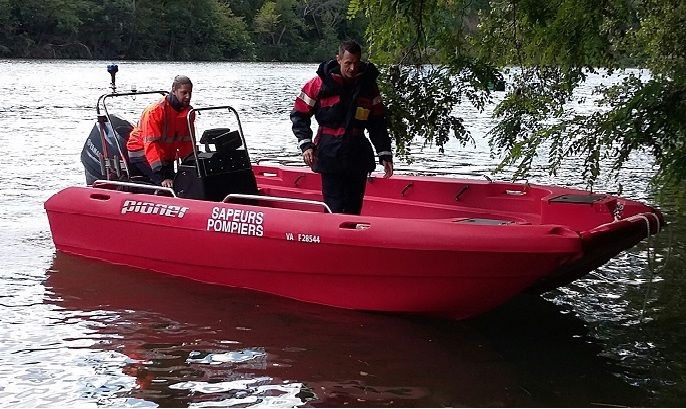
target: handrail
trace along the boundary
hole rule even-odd
[[[155,94],[159,94],[165,96],[170,92],[163,90],[153,90],[151,91],[135,91],[120,93],[117,92],[104,94],[99,97],[96,106],[96,112],[99,116],[100,111],[101,104],[106,114],[109,116],[107,113],[106,103],[105,102],[108,97],[134,96],[143,95]]]
[[[268,196],[245,194],[230,194],[225,197],[221,202],[228,203],[232,199],[248,199],[263,200],[279,202],[283,202],[303,204],[321,206],[329,213],[333,213],[328,205],[325,202],[303,199],[286,198],[284,197]]]
[[[100,180],[100,179],[93,182],[92,187],[98,187],[104,185],[110,185],[126,187],[139,188],[145,189],[153,191],[163,191],[169,193],[172,197],[177,198],[176,194],[172,188],[164,187],[155,185],[143,184],[129,182],[108,180]]]
[[[193,125],[194,115],[195,113],[204,111],[226,109],[233,113],[236,119],[239,133],[249,162],[250,160],[246,142],[238,112],[232,106],[226,105],[220,106],[213,106],[198,108],[194,108],[190,109],[186,116],[187,125],[192,141],[194,158],[198,177],[201,178],[207,175],[202,175],[201,169],[199,161],[196,133]]]
[[[109,167],[109,155],[107,154],[106,137],[106,127],[100,119],[101,113],[101,105],[107,122],[111,123],[111,119],[106,104],[107,98],[112,97],[132,96],[156,94],[166,96],[170,92],[162,90],[142,91],[133,90],[129,92],[120,93],[115,91],[111,93],[104,94],[99,97],[96,106],[96,112],[98,117],[98,121],[100,125],[101,141],[105,163],[105,168]],[[131,175],[128,162],[125,158],[124,151],[119,143],[117,136],[117,131],[113,125],[111,125],[114,136],[113,140],[123,163],[127,176]],[[119,166],[115,156],[115,166]],[[108,178],[110,172],[106,172]],[[116,173],[119,177],[119,172]]]

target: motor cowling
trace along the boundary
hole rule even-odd
[[[119,162],[117,167],[123,171],[127,169],[128,159],[128,153],[126,147],[127,141],[134,126],[127,120],[115,115],[109,115],[109,121],[104,121],[105,129],[106,152],[109,158]],[[103,171],[104,166],[101,162],[101,157],[103,157],[102,140],[100,129],[100,125],[97,120],[84,144],[81,154],[81,161],[84,167],[86,180],[87,185],[92,184],[95,180],[108,178]]]

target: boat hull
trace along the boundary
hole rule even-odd
[[[477,220],[467,224],[454,208],[455,217],[437,218],[408,217],[356,216],[262,205],[214,202],[166,197],[87,187],[70,187],[59,192],[45,203],[56,249],[64,252],[209,283],[255,290],[308,302],[349,309],[427,314],[464,318],[490,310],[561,271],[574,270],[561,276],[577,275],[618,251],[616,246],[594,258],[584,247],[589,243],[582,233],[561,225],[537,224],[512,216],[513,222],[505,225]],[[383,197],[370,195],[371,207],[382,205]],[[615,242],[627,247],[636,243],[636,237]],[[263,182],[260,187],[265,190],[285,186]],[[314,189],[304,189],[301,198],[317,194]],[[412,187],[419,188],[422,181],[414,178]],[[388,212],[408,212],[405,208],[397,210],[389,208]],[[449,209],[440,208],[440,213],[450,214]]]

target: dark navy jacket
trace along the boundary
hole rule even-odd
[[[291,117],[293,131],[303,152],[311,147],[315,149],[315,163],[312,170],[322,173],[365,173],[372,172],[376,165],[370,139],[380,160],[392,161],[391,142],[387,129],[383,106],[376,81],[379,72],[373,64],[362,62],[358,74],[352,82],[346,84],[340,73],[340,67],[336,59],[320,64],[316,76],[305,84],[295,102]],[[314,114],[319,126],[316,137],[312,139],[311,118]],[[369,139],[363,134],[366,128],[369,134]]]

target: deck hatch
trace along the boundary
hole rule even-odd
[[[549,202],[563,203],[586,204],[591,204],[601,200],[607,197],[607,195],[586,195],[568,194],[564,195],[558,196],[549,200]]]
[[[467,224],[490,225],[504,225],[514,223],[511,221],[499,219],[481,218],[470,218],[468,219],[463,219],[454,221],[457,223]]]

